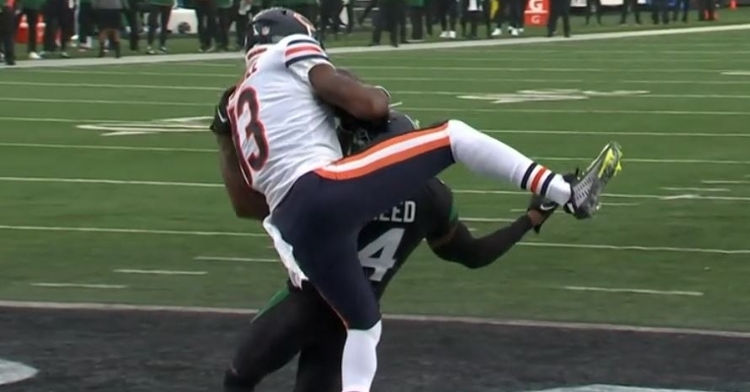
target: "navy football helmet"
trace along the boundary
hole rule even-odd
[[[285,8],[278,7],[265,10],[255,15],[249,24],[245,40],[245,51],[248,51],[257,45],[269,44],[273,44],[278,42],[285,37],[296,34],[303,34],[317,39],[317,33],[313,23],[299,13]]]
[[[357,128],[353,129],[346,129],[340,125],[338,131],[340,139],[346,148],[348,154],[355,153],[364,149],[374,142],[400,134],[409,132],[419,128],[418,124],[407,115],[397,111],[391,110],[387,123],[379,124],[360,122]]]

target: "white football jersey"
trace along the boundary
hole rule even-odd
[[[336,123],[331,107],[319,101],[314,95],[308,76],[310,69],[318,64],[330,64],[326,54],[317,41],[308,36],[300,34],[286,37],[277,43],[254,48],[247,54],[247,71],[244,79],[230,98],[227,110],[233,126],[234,139],[247,183],[254,189],[265,195],[271,211],[278,205],[297,179],[304,174],[334,162],[343,156],[335,129]]]

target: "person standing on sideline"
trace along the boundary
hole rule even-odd
[[[585,25],[589,25],[592,14],[592,8],[596,8],[593,14],[595,14],[598,25],[602,25],[602,11],[601,0],[586,0],[586,8]]]
[[[456,0],[435,0],[437,8],[437,17],[439,18],[442,31],[440,35],[440,38],[456,39],[456,26],[458,14],[458,6]]]
[[[233,18],[232,11],[233,9],[232,4],[232,0],[218,0],[217,3],[218,27],[216,40],[220,51],[229,51],[229,29]]]
[[[94,35],[94,23],[93,10],[91,4],[91,0],[80,0],[79,5],[77,18],[78,30],[78,47],[80,52],[91,48],[91,39]]]
[[[374,21],[375,27],[373,31],[371,46],[379,45],[382,32],[385,29],[389,34],[390,42],[393,47],[398,47],[399,40],[398,27],[399,23],[398,4],[398,0],[378,0],[379,11]]]
[[[620,24],[625,25],[627,20],[628,10],[629,8],[633,12],[637,26],[641,24],[639,5],[638,6],[637,0],[624,0],[623,4],[622,9]]]
[[[59,32],[60,52],[61,58],[69,58],[67,51],[67,45],[73,31],[73,27],[71,23],[73,19],[72,14],[73,11],[70,6],[69,0],[47,0],[43,8],[44,19],[45,23],[44,36],[44,50],[42,57],[57,50],[56,38]]]
[[[104,57],[107,46],[108,41],[110,46],[114,50],[116,58],[121,58],[121,53],[120,32],[122,29],[122,15],[123,11],[127,6],[126,0],[92,0],[92,7],[94,10],[99,32],[99,52],[98,57]]]
[[[651,18],[654,25],[659,24],[661,18],[661,23],[665,25],[669,23],[668,7],[667,0],[651,0]]]
[[[126,21],[129,38],[129,42],[130,50],[136,52],[139,50],[139,45],[141,26],[141,17],[140,17],[143,1],[141,0],[126,0],[126,7],[122,10]]]
[[[552,37],[556,33],[557,25],[557,21],[559,17],[562,17],[563,23],[563,30],[565,38],[570,37],[570,22],[569,18],[570,0],[551,0],[550,13],[547,25],[547,31],[548,29],[547,37]]]
[[[37,26],[39,19],[40,11],[44,3],[44,0],[24,0],[21,4],[20,12],[16,11],[14,27],[14,31],[18,31],[23,16],[25,16],[28,29],[27,51],[29,59],[34,60],[42,58],[37,52],[37,43],[38,39],[37,32]]]
[[[409,0],[409,13],[412,27],[411,36],[412,41],[416,42],[420,42],[424,40],[425,0]]]
[[[236,49],[241,50],[243,49],[246,37],[246,30],[249,23],[249,19],[253,8],[252,0],[233,0],[233,10],[232,12],[234,17],[236,37]]]
[[[15,0],[0,0],[0,38],[2,41],[2,48],[6,65],[11,66],[15,65]]]
[[[675,0],[672,16],[672,21],[677,21],[678,15],[681,10],[682,12],[682,16],[681,21],[685,24],[688,20],[688,14],[690,7],[690,0]]]
[[[200,44],[200,52],[212,52],[216,49],[213,44],[213,39],[216,35],[216,5],[215,0],[195,0],[195,10],[198,27],[198,33]]]
[[[153,50],[156,32],[159,29],[159,52],[163,54],[167,53],[166,43],[168,36],[168,26],[173,6],[173,0],[150,0],[148,6],[149,14],[148,16],[147,49],[146,53],[151,55],[157,53]]]

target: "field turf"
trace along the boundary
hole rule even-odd
[[[475,272],[439,260],[422,248],[397,277],[382,303],[386,313],[431,314],[738,330],[750,330],[750,247],[747,243],[750,194],[750,111],[750,42],[745,31],[670,36],[476,48],[333,55],[338,65],[352,68],[366,80],[387,86],[402,109],[425,124],[449,117],[460,118],[561,172],[587,164],[608,140],[621,142],[625,152],[624,170],[607,190],[604,206],[594,220],[578,222],[560,214],[497,263]],[[64,301],[258,308],[282,285],[285,274],[259,224],[235,219],[220,183],[214,141],[205,126],[221,90],[237,80],[241,68],[237,61],[203,61],[181,63],[8,70],[0,73],[0,300]],[[480,235],[520,215],[527,202],[526,194],[506,185],[480,179],[457,167],[441,176],[454,190],[462,218]],[[51,287],[56,284],[102,284],[99,288]]]

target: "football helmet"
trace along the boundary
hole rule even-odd
[[[303,34],[317,39],[317,33],[313,23],[300,14],[289,9],[279,7],[275,7],[263,11],[254,16],[250,22],[247,31],[245,39],[245,51],[247,52],[257,45],[272,44],[276,43],[285,37],[296,34]]]
[[[356,128],[345,128],[340,124],[337,131],[348,155],[362,150],[374,142],[400,134],[409,132],[419,128],[418,124],[407,115],[397,111],[391,110],[387,123],[377,124],[378,123],[358,122]]]

